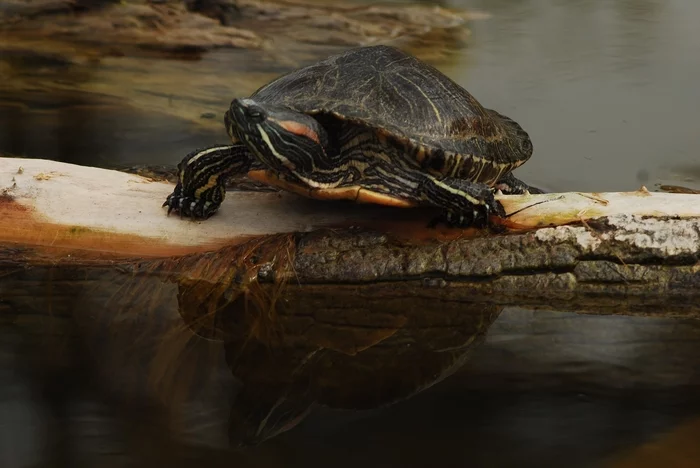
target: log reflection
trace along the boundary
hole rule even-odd
[[[233,375],[242,384],[232,404],[230,416],[230,440],[233,445],[256,444],[294,427],[317,405],[338,409],[364,410],[385,406],[410,397],[430,387],[458,370],[482,340],[503,307],[486,304],[474,304],[424,297],[390,297],[364,294],[362,287],[340,287],[329,295],[326,289],[313,292],[305,288],[302,292],[290,285],[282,290],[279,286],[254,284],[237,290],[235,299],[211,312],[211,282],[189,280],[179,290],[180,311],[188,324],[200,335],[223,340],[227,363]],[[425,287],[437,287],[426,280]]]

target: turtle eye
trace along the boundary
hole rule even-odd
[[[248,120],[254,123],[260,123],[265,119],[266,115],[264,111],[260,107],[256,106],[249,106],[245,108],[245,115]]]
[[[267,113],[263,108],[256,104],[251,103],[243,107],[243,114],[247,120],[253,123],[259,123],[263,121],[267,117]]]
[[[522,152],[527,153],[531,153],[533,149],[533,145],[529,139],[525,139],[521,141],[521,148]]]

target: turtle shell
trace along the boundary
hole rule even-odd
[[[531,155],[532,147],[526,133],[512,120],[492,110],[484,108],[469,92],[432,66],[394,47],[380,45],[353,49],[282,76],[261,87],[250,96],[257,101],[286,106],[294,110],[308,114],[331,114],[340,119],[371,127],[385,134],[429,151],[439,151],[484,159],[493,163],[514,168],[526,161]],[[513,132],[521,132],[526,138],[512,139]],[[529,147],[514,148],[515,140]]]

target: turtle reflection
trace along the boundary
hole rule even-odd
[[[241,385],[232,403],[230,418],[230,440],[233,445],[255,445],[294,427],[308,415],[315,405],[323,405],[330,408],[364,410],[388,405],[409,397],[435,384],[459,369],[474,348],[480,343],[502,308],[496,306],[441,300],[447,290],[427,287],[415,285],[412,295],[383,286],[296,286],[286,284],[282,297],[277,299],[274,311],[243,294],[217,311],[215,331],[196,328],[197,333],[224,340],[228,366]],[[203,317],[202,302],[181,293],[180,300],[181,313],[193,328],[195,317]]]

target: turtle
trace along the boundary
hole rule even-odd
[[[308,197],[326,200],[347,200],[400,207],[431,206],[440,210],[439,218],[451,226],[468,226],[487,222],[491,215],[505,216],[504,208],[494,197],[496,189],[506,194],[543,193],[512,176],[512,171],[531,158],[533,147],[529,134],[512,119],[494,110],[485,108],[465,89],[431,65],[396,47],[384,44],[350,49],[280,76],[259,88],[247,98],[233,98],[223,120],[232,144],[210,146],[189,152],[178,165],[178,183],[162,206],[192,219],[206,219],[216,213],[224,199],[226,182],[230,177],[239,175]]]

